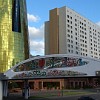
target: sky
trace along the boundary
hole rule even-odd
[[[44,55],[44,25],[45,21],[48,21],[49,19],[49,10],[56,8],[60,8],[61,7],[66,6],[72,9],[77,12],[83,16],[87,18],[93,22],[99,25],[100,25],[100,0],[26,0],[27,8],[28,24],[29,36],[30,50],[30,54],[34,56],[39,55]]]

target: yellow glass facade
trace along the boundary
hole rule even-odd
[[[25,59],[29,58],[29,51],[28,38],[28,34],[27,17],[25,0],[19,0],[20,6],[20,20],[21,32],[12,31],[12,9],[13,11],[12,7],[14,0],[0,0],[0,73],[4,72],[6,71],[19,62]]]

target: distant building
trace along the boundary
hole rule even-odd
[[[26,4],[26,0],[0,0],[0,72],[4,72],[6,71],[19,62],[29,58],[29,52],[28,35],[28,28],[27,17]]]
[[[92,22],[88,19],[82,16],[78,13],[71,9],[67,7],[64,7],[60,8],[56,8],[52,10],[50,10],[50,16],[49,21],[45,22],[45,54],[76,54],[84,56],[90,56],[88,57],[99,58],[100,60],[100,27],[94,23]]]

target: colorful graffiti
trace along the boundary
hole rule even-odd
[[[13,78],[33,78],[37,77],[35,78],[40,77],[38,78],[43,77],[53,77],[51,76],[56,77],[61,77],[65,76],[63,77],[73,76],[86,75],[88,74],[84,73],[81,73],[76,71],[72,71],[60,70],[34,70],[32,71],[24,72],[20,74],[15,75]]]
[[[66,57],[49,57],[51,58],[46,58],[36,59],[22,64],[18,66],[14,69],[15,72],[22,71],[28,71],[33,70],[46,69],[55,68],[70,67],[80,66],[88,64],[88,61],[84,61],[82,58],[78,58]]]

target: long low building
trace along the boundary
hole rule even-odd
[[[98,78],[100,75],[100,60],[98,59],[91,58],[87,57],[80,56],[78,55],[60,54],[55,54],[51,55],[39,56],[32,58],[31,58],[21,62],[14,66],[4,74],[9,78],[7,79],[14,80],[20,80],[19,83],[24,79],[28,79],[30,84],[31,88],[38,89],[43,89],[49,87],[47,86],[55,87],[61,89],[62,87],[67,88],[73,88],[80,87],[80,88],[84,87],[88,85],[93,87],[98,85],[99,83]]]

